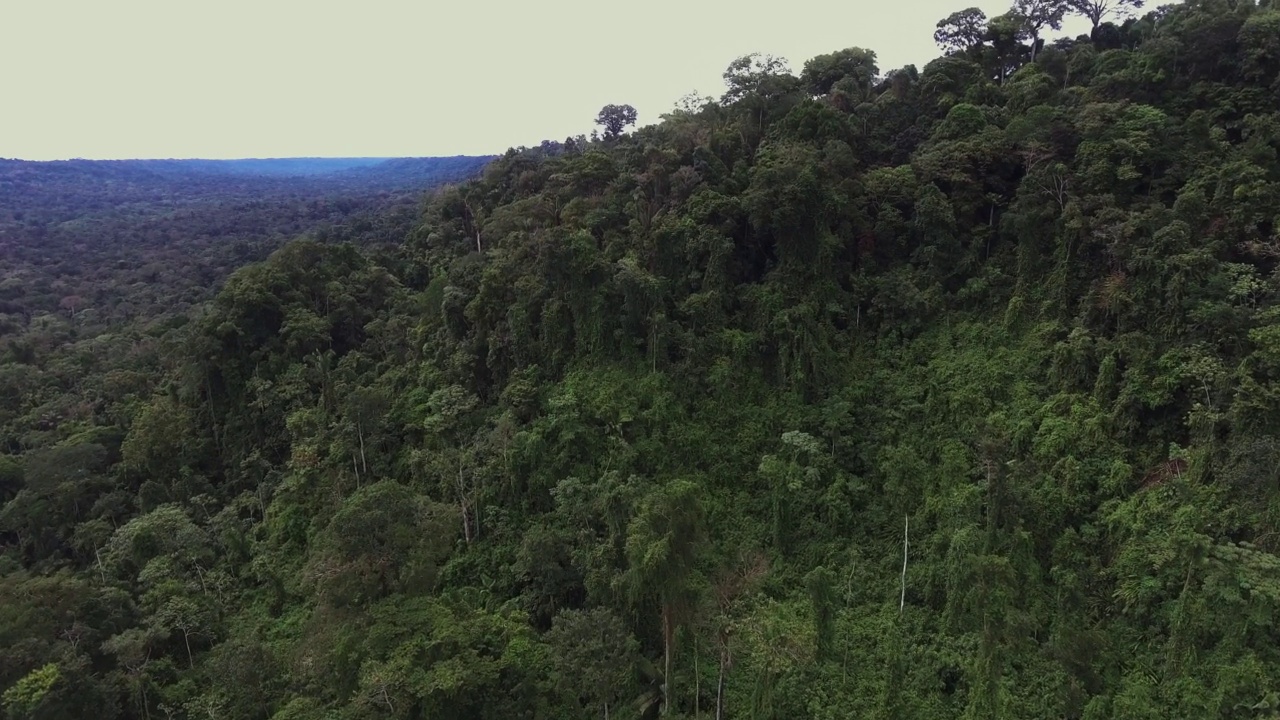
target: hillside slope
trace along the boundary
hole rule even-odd
[[[491,157],[374,159],[352,168],[349,161],[303,159],[247,161],[162,160],[33,162],[0,160],[0,250],[5,260],[0,278],[0,321],[28,323],[37,314],[60,314],[59,302],[74,296],[88,315],[80,315],[79,328],[87,332],[188,308],[208,298],[230,271],[252,260],[261,260],[288,240],[306,234],[329,240],[345,240],[362,243],[398,241],[418,211],[423,191],[476,177]]]
[[[234,269],[261,259],[299,235],[323,242],[353,242],[370,252],[382,244],[398,242],[416,224],[425,191],[476,176],[491,158],[407,158],[334,174],[308,160],[231,163],[241,170],[209,172],[206,161],[136,161],[0,162],[0,452],[20,454],[66,437],[69,427],[127,424],[127,406],[135,396],[146,397],[181,360],[167,349],[179,336],[171,331],[197,316]],[[322,171],[307,178],[256,173],[273,167],[280,171],[301,166]]]
[[[762,718],[1275,718],[1280,696],[1280,383],[1280,158],[1280,11],[1246,2],[1195,0],[1031,51],[1020,16],[950,18],[941,25],[952,52],[926,66],[881,73],[871,52],[854,48],[811,59],[797,75],[764,55],[733,62],[723,98],[689,103],[657,125],[611,140],[510,150],[474,181],[441,191],[394,249],[297,241],[233,275],[205,312],[160,336],[172,366],[154,395],[99,393],[81,421],[51,425],[37,444],[0,460],[0,697],[8,717],[420,718],[723,717]]]

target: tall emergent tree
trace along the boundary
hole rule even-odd
[[[618,105],[610,104],[601,109],[595,122],[604,128],[603,138],[607,140],[615,139],[620,136],[626,127],[635,125],[638,117],[636,109],[630,105]]]
[[[1031,36],[1031,60],[1034,61],[1038,50],[1041,32],[1045,29],[1059,30],[1068,8],[1067,0],[1015,0],[1013,10],[1022,20],[1027,33]]]
[[[1109,15],[1125,18],[1144,6],[1144,0],[1067,0],[1067,4],[1072,11],[1090,20],[1095,30],[1100,25],[1103,19]]]
[[[933,39],[945,53],[963,52],[982,44],[987,34],[987,15],[978,7],[972,7],[951,14],[937,23]]]
[[[630,569],[630,582],[633,596],[638,599],[657,597],[660,610],[661,631],[663,643],[663,714],[670,714],[673,697],[673,654],[677,628],[693,605],[692,580],[697,570],[695,563],[699,544],[704,534],[704,520],[700,487],[691,481],[677,480],[653,489],[641,503],[636,516],[628,528],[627,553]]]

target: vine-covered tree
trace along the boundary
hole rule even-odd
[[[971,7],[937,26],[942,58],[882,72],[871,50],[847,47],[813,57],[795,74],[778,58],[756,53],[731,61],[720,98],[692,97],[652,125],[633,130],[625,111],[605,143],[580,136],[513,149],[486,162],[392,163],[299,178],[248,176],[178,163],[0,163],[0,705],[3,717],[156,719],[565,718],[1249,718],[1274,716],[1280,674],[1280,282],[1280,17],[1273,3],[1189,0],[1133,18],[1128,3],[1071,4],[1097,31],[1046,42],[1064,6],[1029,1],[990,19]],[[424,197],[396,184],[409,177],[459,180]]]

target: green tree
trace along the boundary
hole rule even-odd
[[[584,611],[566,610],[556,616],[546,639],[552,648],[558,683],[575,702],[585,698],[592,706],[600,708],[606,720],[610,717],[611,707],[630,697],[634,681],[639,644],[619,618],[607,609],[598,608]]]
[[[861,48],[849,48],[838,52],[816,56],[805,63],[800,79],[811,94],[819,96],[826,95],[841,81],[848,79],[856,91],[858,100],[863,100],[870,92],[878,76],[875,52]]]
[[[1145,0],[1068,0],[1067,5],[1074,12],[1090,20],[1095,31],[1107,16],[1114,15],[1122,19],[1127,17],[1135,11],[1142,8]]]
[[[953,13],[937,23],[937,29],[934,34],[935,43],[946,53],[962,53],[981,45],[987,37],[987,15],[979,8],[973,7]]]
[[[1013,10],[1016,16],[1021,19],[1024,27],[1031,40],[1031,60],[1034,61],[1039,48],[1041,32],[1047,29],[1060,30],[1063,19],[1069,7],[1068,0],[1015,0]]]
[[[634,125],[638,117],[636,109],[629,105],[616,105],[610,104],[601,109],[596,119],[596,124],[601,126],[604,130],[603,136],[605,140],[611,140],[620,137],[626,127]]]
[[[453,535],[441,507],[396,481],[382,480],[360,488],[347,499],[320,533],[313,544],[304,573],[306,582],[316,589],[318,596],[337,605],[365,606],[389,594],[403,591],[429,589],[434,584],[439,563],[448,552]]]
[[[675,480],[652,489],[641,501],[627,532],[628,579],[633,597],[638,600],[654,598],[659,605],[663,651],[663,714],[670,715],[674,701],[674,650],[676,633],[693,606],[694,579],[697,572],[697,559],[704,536],[704,519],[700,486],[688,480]]]

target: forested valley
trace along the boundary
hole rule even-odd
[[[288,214],[254,187],[232,202],[164,209],[161,196],[87,213],[55,186],[22,209],[0,212],[0,706],[5,718],[352,720],[359,718],[885,718],[1278,718],[1280,707],[1280,9],[1265,0],[1195,0],[1151,10],[1105,0],[1021,0],[1004,16],[963,9],[937,23],[938,60],[885,72],[870,49],[850,48],[811,58],[794,72],[782,58],[753,54],[729,63],[721,98],[690,96],[658,123],[637,129],[630,106],[602,109],[602,134],[511,149],[473,178],[393,201],[302,198]],[[1067,12],[1090,18],[1091,34],[1045,42]]]
[[[366,247],[395,243],[414,223],[423,189],[474,177],[491,157],[378,159],[308,159],[237,161],[91,161],[29,162],[0,159],[0,348],[34,370],[49,370],[51,363],[35,359],[36,347],[47,354],[80,341],[99,341],[130,328],[160,338],[167,324],[184,323],[234,269],[263,258],[302,233],[324,242],[357,242]],[[19,453],[31,424],[9,427],[5,408],[0,408],[0,451]],[[0,392],[9,413],[17,412],[26,402]],[[86,365],[71,380],[82,384],[85,372],[99,373]]]

